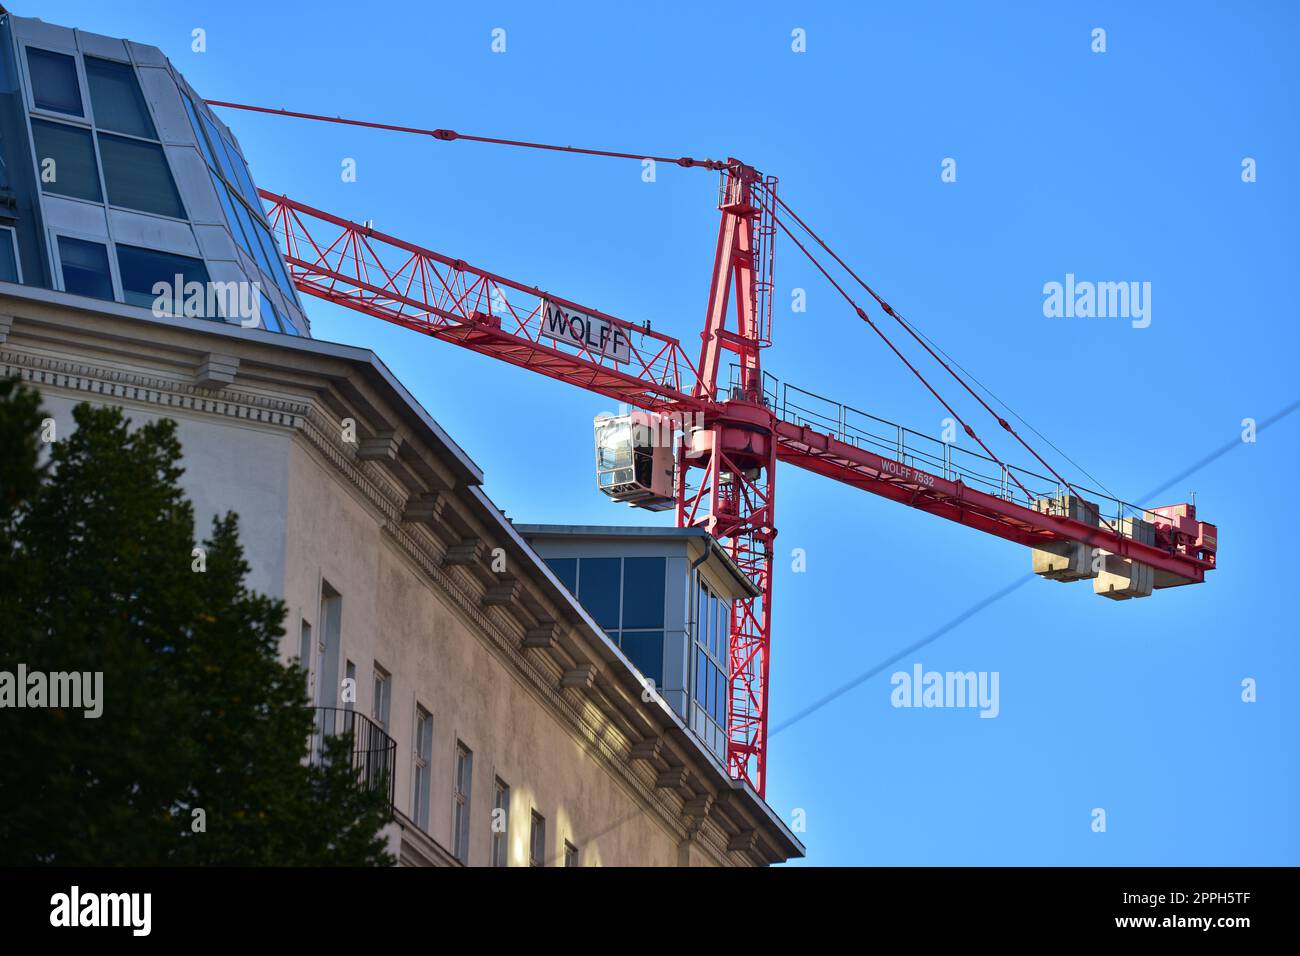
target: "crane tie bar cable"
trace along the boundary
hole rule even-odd
[[[295,111],[213,100],[206,100],[208,105],[317,121],[428,136],[444,142],[459,140],[568,153],[643,161],[647,159],[688,168],[698,167],[718,171],[726,169],[732,164],[723,161],[685,157],[667,157],[648,154],[613,151],[480,136],[462,133],[453,130],[412,127]]]
[[[1015,475],[979,437],[973,429],[947,402],[935,389],[924,376],[902,353],[877,325],[872,321],[867,313],[830,274],[827,270],[798,239],[782,219],[773,214],[773,220],[855,311],[862,320],[867,323],[956,421],[960,423],[967,434],[994,460],[1025,494],[1027,498],[1032,500],[1033,496]]]
[[[857,274],[780,196],[774,196],[776,203],[816,242],[879,304],[883,311],[897,321],[926,351],[940,365],[979,402],[982,407],[994,418],[1003,429],[1009,433],[1027,450],[1065,487],[1078,497],[1083,498],[1073,484],[1063,477],[1001,416],[960,376],[945,362],[935,352],[902,317]],[[860,317],[871,324],[864,311],[856,305],[832,279],[831,281],[857,311]],[[781,223],[782,227],[805,255],[812,259],[806,248],[791,235],[788,227]],[[958,418],[968,434],[988,450],[965,422]],[[1029,498],[1033,498],[1019,481],[1012,475],[1014,481]],[[928,382],[913,367],[913,370],[929,388]],[[1104,517],[1102,520],[1111,530],[1115,530]],[[996,456],[989,452],[994,459],[998,460]],[[821,269],[820,263],[813,262]],[[937,397],[937,393],[930,389]],[[907,363],[911,369],[911,364]]]

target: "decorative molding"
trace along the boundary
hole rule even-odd
[[[470,565],[476,562],[483,552],[484,542],[478,537],[460,539],[460,543],[449,547],[443,559],[447,565]]]
[[[215,353],[207,353],[203,362],[199,366],[195,376],[195,384],[201,388],[218,389],[233,384],[240,364],[239,357]]]
[[[629,760],[653,762],[659,755],[662,747],[662,738],[658,736],[644,738],[630,747]]]
[[[561,677],[561,686],[565,688],[575,688],[588,691],[593,685],[596,674],[595,664],[585,663],[566,670]]]
[[[373,437],[361,439],[357,447],[356,458],[365,461],[395,461],[402,441],[395,430],[391,430],[377,431]]]
[[[557,627],[556,622],[543,622],[537,626],[527,629],[521,645],[526,648],[549,649],[556,645]]]
[[[731,852],[738,852],[751,853],[757,849],[758,835],[754,829],[746,829],[734,835],[727,841],[726,849]]]
[[[308,411],[307,404],[275,399],[241,392],[227,388],[218,396],[195,384],[12,351],[2,351],[0,355],[0,375],[15,376],[38,388],[53,388],[82,393],[103,400],[131,401],[167,408],[234,418],[291,429],[299,428]]]
[[[687,778],[687,769],[683,766],[669,768],[658,772],[655,779],[655,788],[660,789],[675,789],[684,785]]]
[[[401,522],[405,524],[434,521],[439,519],[447,503],[447,499],[439,493],[424,493],[409,496],[401,516]]]
[[[510,606],[517,600],[520,588],[520,582],[514,578],[507,578],[491,586],[486,589],[481,599],[483,604],[487,606]]]

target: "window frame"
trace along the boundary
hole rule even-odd
[[[25,104],[30,115],[52,118],[61,118],[88,126],[92,125],[91,114],[92,106],[90,100],[87,80],[79,51],[68,51],[43,47],[35,44],[22,42],[21,75],[25,89]],[[72,58],[77,81],[82,110],[81,115],[67,113],[38,106],[36,102],[35,84],[31,75],[28,51],[33,49],[41,53],[63,56]]]
[[[457,739],[454,751],[453,774],[451,847],[452,855],[464,865],[468,865],[469,859],[473,767],[473,751],[462,741]]]
[[[80,71],[85,78],[85,100],[95,129],[126,137],[162,144],[161,134],[140,81],[140,75],[134,63],[109,57],[83,53],[77,58]],[[139,97],[137,105],[142,109],[144,117],[154,132],[153,138],[136,133],[130,133],[104,127],[94,115],[94,98],[86,65],[87,59],[127,68],[134,82],[135,91]]]
[[[564,868],[575,868],[580,867],[580,850],[572,843],[567,838],[564,842]]]
[[[205,288],[205,306],[212,289],[212,278],[207,266],[207,261],[201,256],[194,256],[136,245],[132,243],[113,240],[114,254],[120,277],[122,273],[121,255],[124,249],[128,251],[128,256],[133,253],[146,253],[161,257],[168,257],[187,260],[198,264],[204,275],[203,284]],[[149,308],[126,299],[127,293],[124,278],[121,282],[121,302],[126,305]],[[197,318],[221,322],[228,322],[227,316],[219,315],[202,315]],[[182,313],[170,313],[171,318],[196,318],[184,315],[182,301]],[[175,273],[166,279],[170,284],[174,282]],[[192,280],[186,278],[185,286]]]
[[[18,284],[23,284],[23,274],[22,263],[19,251],[17,229],[12,226],[0,226],[0,234],[7,232],[10,236],[10,240],[14,258],[16,278],[14,281]]]
[[[546,818],[538,812],[536,808],[531,808],[528,857],[530,867],[545,867],[546,837]],[[540,835],[540,854],[536,853],[539,833]]]
[[[415,707],[415,718],[412,750],[413,756],[412,771],[413,785],[411,818],[421,830],[428,832],[431,796],[431,775],[433,730],[431,712],[417,701]],[[424,735],[421,739],[421,727],[423,723]]]
[[[371,719],[384,733],[389,733],[391,720],[392,674],[376,660],[372,664],[372,694]],[[380,715],[381,701],[383,714],[382,719]]]
[[[152,140],[129,134],[120,133],[110,130],[103,130],[96,126],[93,131],[101,181],[103,185],[103,204],[108,208],[136,214],[149,216],[168,221],[193,225],[164,144],[161,140]],[[102,137],[130,141],[158,148],[162,162],[162,167],[168,178],[176,202],[180,209],[181,215],[176,217],[165,213],[112,203],[108,188],[108,177],[103,158],[103,151],[100,141]]]
[[[98,299],[95,301],[110,301],[121,304],[123,300],[117,271],[116,256],[112,253],[113,239],[76,230],[60,229],[48,229],[56,290],[71,295],[79,295],[79,293],[68,291],[64,283],[62,252],[59,246],[59,238],[66,238],[93,243],[104,247],[108,263],[110,283],[113,293],[113,298],[109,300]]]
[[[499,776],[494,776],[494,787],[493,817],[497,809],[504,810],[505,828],[499,831],[492,829],[490,867],[509,867],[510,796],[512,788]]]
[[[107,188],[94,127],[87,123],[78,124],[69,122],[58,113],[50,116],[28,115],[28,132],[39,197],[52,196],[65,201],[78,202],[105,208],[107,203]],[[47,125],[65,126],[85,133],[89,139],[99,193],[99,199],[93,199],[57,192],[47,189],[47,184],[41,181],[41,158],[37,145],[36,123],[43,123]]]

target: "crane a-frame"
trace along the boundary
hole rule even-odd
[[[738,160],[716,161],[561,147],[211,101],[211,105],[426,135],[442,141],[465,140],[707,168],[720,173],[720,223],[700,351],[693,360],[678,339],[263,189],[269,223],[280,238],[294,284],[302,292],[571,384],[691,427],[673,433],[676,459],[671,499],[679,526],[702,526],[721,541],[761,593],[735,605],[731,627],[727,757],[730,773],[765,792],[771,636],[776,463],[781,461],[1033,549],[1035,572],[1054,580],[1092,579],[1097,592],[1112,598],[1144,597],[1156,589],[1200,582],[1215,565],[1216,529],[1197,519],[1191,503],[1144,509],[1078,487],[1059,476],[921,335],[869,287],[776,193],[777,182]],[[771,340],[774,249],[779,226],[987,454],[968,452],[840,405],[819,408],[778,395],[760,359]],[[1004,464],[834,277],[810,246],[815,244],[876,301],[881,314],[896,322],[1050,473],[1050,478]],[[734,374],[721,381],[725,352],[734,354]]]

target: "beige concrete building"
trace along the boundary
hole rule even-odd
[[[135,423],[163,417],[177,420],[186,460],[185,489],[195,505],[200,537],[215,513],[238,512],[254,588],[287,602],[283,659],[303,658],[315,703],[372,718],[392,742],[394,811],[391,846],[405,865],[763,865],[802,855],[802,846],[773,810],[749,788],[729,778],[717,754],[686,726],[679,707],[646,690],[643,676],[482,491],[480,470],[370,351],[223,322],[159,317],[143,307],[0,281],[0,375],[19,377],[39,390],[60,435],[72,427],[71,410],[78,401],[121,406]],[[735,574],[702,544],[691,557],[719,581]]]

